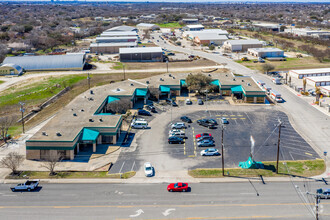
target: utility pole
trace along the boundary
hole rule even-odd
[[[89,72],[87,78],[88,82],[88,86],[90,90],[90,74]]]
[[[319,220],[319,206],[320,198],[319,194],[316,194],[315,199],[316,199],[315,208],[315,214],[316,220]]]
[[[279,162],[279,158],[280,144],[280,140],[281,130],[282,122],[279,118],[278,130],[279,128],[278,141],[277,156],[276,168],[276,172],[278,175],[278,170],[279,170],[278,166]]]
[[[222,130],[221,141],[221,146],[222,160],[222,175],[225,176],[224,171],[224,145],[223,141],[224,137],[224,125],[222,122],[221,126]]]
[[[125,78],[125,64],[123,64],[123,78],[125,81],[126,76]]]
[[[23,135],[25,133],[24,124],[24,114],[25,110],[24,107],[25,103],[23,102],[19,102],[20,106],[20,110],[22,118],[21,117],[22,127]]]
[[[169,73],[168,68],[168,60],[166,60],[167,69],[167,73]]]

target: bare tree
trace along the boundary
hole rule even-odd
[[[0,161],[0,166],[6,168],[11,169],[13,175],[18,173],[17,170],[21,164],[24,160],[24,156],[19,154],[20,153],[14,152],[10,152],[9,154]]]
[[[303,78],[303,90],[305,94],[306,91],[306,78]]]
[[[6,144],[7,142],[7,137],[9,128],[15,123],[15,121],[16,117],[12,116],[2,116],[4,117],[0,117],[0,135],[3,139]]]
[[[119,113],[123,114],[126,113],[127,110],[130,109],[131,105],[131,101],[127,99],[120,99],[122,100],[115,101],[108,103],[106,107],[106,111],[115,114],[115,113]]]
[[[150,86],[149,89],[150,95],[153,97],[158,99],[160,94],[161,94],[160,90],[157,88],[153,86]]]
[[[319,104],[320,97],[322,93],[320,89],[320,87],[316,87],[315,89],[316,97],[316,104]]]
[[[268,72],[275,69],[276,68],[272,65],[267,63],[265,65],[264,63],[261,67],[264,72],[266,72],[266,74],[270,73]]]
[[[55,171],[54,173],[55,168],[61,161],[61,157],[63,156],[59,153],[55,153],[57,154],[51,154],[47,160],[47,161],[42,162],[41,167],[45,168],[50,171],[49,175],[52,176],[56,175]]]
[[[187,76],[186,81],[189,90],[197,90],[200,95],[202,92],[202,90],[210,90],[212,79],[211,77],[204,75],[200,73],[194,75],[192,74]]]

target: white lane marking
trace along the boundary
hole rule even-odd
[[[4,194],[4,195],[1,196],[18,196],[16,195],[9,195]]]
[[[119,172],[120,174],[125,163],[125,161],[124,161]]]
[[[171,212],[177,210],[175,208],[172,208],[168,209],[161,213],[165,216],[167,216],[171,214]]]
[[[250,118],[246,112],[244,112],[251,123],[253,124],[253,122]]]
[[[141,209],[140,209],[136,211],[136,214],[128,216],[131,218],[137,217],[141,215],[141,214],[145,212]]]
[[[135,164],[135,160],[132,166],[131,171],[133,171]]]

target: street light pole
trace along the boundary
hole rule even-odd
[[[278,129],[279,127],[278,142],[277,155],[276,170],[277,175],[278,173],[279,168],[278,170],[279,158],[280,144],[280,138],[281,132],[282,122],[279,118],[279,122]]]
[[[87,78],[88,82],[88,86],[90,90],[90,74],[89,72]]]
[[[169,73],[168,68],[168,60],[166,60],[167,69],[167,73]]]
[[[24,111],[25,111],[24,107],[25,103],[23,102],[19,102],[20,106],[21,116],[22,116],[21,120],[22,124],[22,128],[23,134],[25,133],[24,124]]]
[[[224,125],[222,122],[221,129],[222,127],[222,131],[221,138],[222,136],[221,141],[221,146],[222,160],[222,175],[225,176],[224,171],[224,145],[223,141],[224,137]]]
[[[123,71],[124,81],[126,77],[125,76],[125,64],[123,64]]]

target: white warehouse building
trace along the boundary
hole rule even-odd
[[[276,48],[249,48],[247,52],[249,54],[256,57],[266,58],[271,57],[284,57],[284,51],[280,49]]]
[[[289,71],[289,75],[296,78],[301,79],[305,77],[325,76],[330,76],[330,68],[321,68],[317,69],[311,69],[295,70],[291,70]]]

